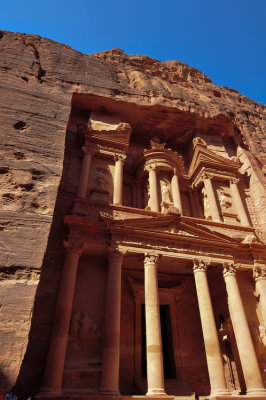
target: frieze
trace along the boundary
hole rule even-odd
[[[184,243],[179,243],[174,241],[166,240],[167,244],[163,244],[162,240],[136,239],[120,235],[113,235],[113,239],[117,245],[139,249],[142,248],[149,248],[172,253],[181,253],[207,256],[220,257],[228,257],[229,253],[228,248],[224,248],[224,250],[210,247],[206,247],[188,244]]]

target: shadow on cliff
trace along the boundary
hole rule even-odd
[[[65,143],[65,149],[62,175],[58,189],[54,212],[52,221],[46,250],[41,269],[40,279],[36,293],[34,304],[31,327],[27,349],[20,370],[17,381],[17,386],[20,399],[24,399],[28,396],[33,396],[40,390],[45,363],[53,321],[57,294],[64,257],[63,241],[67,239],[67,228],[64,224],[63,219],[64,215],[71,213],[75,193],[71,191],[71,183],[69,184],[71,172],[71,161],[82,157],[80,145],[77,141],[76,133],[67,129]]]

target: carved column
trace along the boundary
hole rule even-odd
[[[244,376],[247,389],[247,395],[261,395],[266,396],[266,391],[264,388],[262,379],[256,355],[246,316],[242,302],[236,278],[236,268],[233,263],[224,263],[224,276],[228,298],[229,311],[235,336],[240,359]]]
[[[145,302],[146,328],[146,340],[147,362],[147,380],[148,388],[147,395],[165,395],[164,380],[163,358],[161,334],[159,299],[157,277],[157,267],[159,256],[157,255],[151,255],[145,254],[144,266]]]
[[[79,180],[77,196],[79,198],[85,199],[86,197],[88,183],[88,179],[89,177],[91,160],[94,154],[95,153],[88,148],[89,147],[83,146],[82,149],[84,154],[83,157],[81,169]]]
[[[115,168],[114,185],[113,200],[113,204],[123,205],[122,204],[123,182],[123,165],[125,157],[124,155],[115,155]]]
[[[230,187],[232,196],[232,200],[234,205],[235,210],[238,214],[240,221],[243,226],[250,226],[249,221],[243,204],[239,191],[237,184],[240,181],[237,179],[233,178],[231,179],[230,180]]]
[[[208,201],[209,203],[212,220],[217,222],[221,222],[220,214],[219,211],[216,200],[211,179],[209,175],[205,174],[203,178],[205,188],[207,196]]]
[[[211,395],[224,395],[229,394],[226,384],[223,365],[215,320],[211,300],[206,273],[208,264],[202,261],[194,260],[194,266],[193,268],[197,293],[201,322],[205,347],[211,390]]]
[[[105,311],[104,330],[103,355],[102,370],[100,393],[110,395],[120,395],[119,390],[119,366],[120,344],[120,321],[121,299],[121,272],[123,256],[124,255],[114,249],[108,257],[108,270],[107,287]]]
[[[262,265],[259,265],[255,264],[253,274],[256,284],[256,292],[258,293],[259,297],[259,301],[260,309],[263,319],[264,323],[264,327],[266,327],[266,267]]]
[[[66,251],[65,260],[61,276],[59,287],[52,331],[46,363],[41,392],[48,392],[52,394],[60,394],[62,389],[62,382],[65,359],[68,337],[69,327],[72,309],[78,263],[81,252],[81,248],[77,245],[65,242]]]
[[[159,212],[159,208],[158,191],[157,184],[156,167],[154,166],[150,166],[148,167],[149,177],[150,197],[150,203],[151,211],[154,211]]]
[[[180,211],[181,215],[183,215],[183,211],[182,206],[181,197],[179,185],[177,173],[177,171],[178,170],[174,169],[174,173],[172,179],[171,186],[172,184],[172,191],[174,206]]]

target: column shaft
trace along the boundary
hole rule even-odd
[[[100,394],[119,395],[119,366],[120,344],[120,322],[121,300],[121,271],[123,255],[117,251],[113,251],[109,257],[106,300],[105,310],[104,331],[103,357],[101,383]]]
[[[224,395],[229,394],[226,385],[225,377],[218,336],[215,321],[206,273],[207,267],[206,263],[199,261],[194,261],[194,274],[199,307],[202,328],[209,374],[211,389],[211,395]]]
[[[49,392],[54,394],[61,393],[62,387],[62,381],[68,337],[68,335],[75,287],[77,268],[80,255],[79,251],[74,247],[67,248],[67,249],[58,292],[57,301],[54,318],[54,322],[46,363],[46,364],[41,392]]]
[[[86,148],[83,148],[84,153],[82,163],[79,181],[77,196],[79,198],[85,199],[86,197],[87,191],[88,181],[90,170],[91,158],[92,160],[93,153],[88,151]]]
[[[229,263],[224,263],[224,276],[228,298],[229,311],[235,336],[240,359],[245,380],[248,395],[266,395],[266,391],[264,388],[262,379],[256,355],[253,343],[240,294],[236,278],[236,270],[233,264]]]
[[[114,187],[113,198],[113,204],[123,205],[122,204],[123,182],[123,160],[122,156],[118,156],[116,157],[115,168]]]
[[[150,195],[150,199],[151,211],[154,211],[159,212],[159,203],[158,196],[157,179],[156,172],[155,168],[150,168],[149,171],[149,179]]]
[[[179,209],[179,210],[182,216],[183,215],[183,211],[181,197],[180,190],[179,186],[178,177],[176,173],[175,172],[172,178],[172,191],[174,206]]]
[[[230,180],[230,185],[232,196],[232,198],[235,210],[238,214],[241,224],[245,226],[250,226],[249,221],[243,204],[239,191],[237,184],[237,181],[234,180]]]
[[[157,278],[157,264],[159,256],[155,255],[146,255],[144,263],[145,289],[145,304],[146,326],[146,340],[147,362],[147,378],[148,388],[147,395],[165,395],[164,381],[163,358],[162,348],[161,331],[160,317],[159,300]]]
[[[207,196],[209,203],[212,219],[213,221],[220,222],[221,220],[219,211],[216,200],[212,184],[211,179],[207,176],[205,177],[204,178],[204,184],[206,191]]]

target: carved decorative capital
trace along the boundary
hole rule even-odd
[[[80,256],[83,250],[84,245],[83,244],[67,242],[68,241],[64,241],[63,243],[66,250],[66,255],[75,256]]]
[[[127,157],[123,154],[115,154],[114,157],[115,162],[116,161],[120,161],[124,162],[126,158]]]
[[[156,164],[151,164],[153,165],[146,165],[144,168],[145,171],[149,172],[154,170],[155,172],[156,168]]]
[[[111,246],[108,250],[108,261],[111,262],[120,262],[122,263],[123,258],[126,253],[126,252],[121,251],[115,248],[111,248]]]
[[[236,265],[232,262],[226,262],[224,263],[223,264],[223,273],[224,277],[231,276],[235,276],[236,274],[236,269],[237,269]]]
[[[253,277],[255,280],[256,281],[262,280],[266,280],[266,266],[262,265],[256,265],[255,263],[253,271]]]
[[[235,177],[230,177],[229,180],[230,184],[237,184],[239,181],[239,179]]]
[[[194,273],[199,272],[206,272],[208,267],[210,263],[211,262],[207,262],[203,260],[194,259],[193,262],[193,271]]]
[[[153,265],[155,267],[157,266],[159,261],[160,255],[156,254],[153,254],[145,253],[144,263],[144,267],[148,266],[149,265]]]

